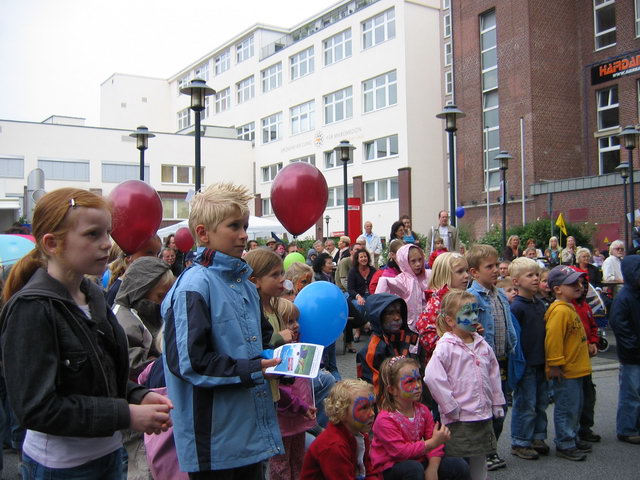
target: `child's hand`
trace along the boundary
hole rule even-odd
[[[444,425],[439,422],[435,424],[431,439],[432,443],[432,449],[437,447],[441,445],[449,440],[451,435],[449,429]]]
[[[160,404],[150,404],[146,405],[129,405],[130,415],[130,428],[137,431],[149,434],[158,434],[167,430],[172,424],[169,414],[169,406]]]
[[[589,356],[592,357],[596,356],[598,353],[597,345],[595,344],[589,344],[588,347],[589,352]]]
[[[174,408],[173,404],[168,396],[162,395],[156,392],[151,391],[145,395],[142,400],[140,404],[143,405],[147,405],[158,404],[167,405],[170,410]]]
[[[492,409],[493,417],[496,418],[500,418],[504,417],[504,411],[503,407],[499,406],[493,406]]]
[[[479,323],[476,326],[476,333],[477,333],[482,336],[484,336],[485,330],[483,325]]]
[[[281,337],[282,337],[284,342],[286,343],[290,343],[292,342],[294,337],[293,333],[290,329],[286,329],[279,332],[278,332]]]
[[[551,366],[550,369],[549,374],[549,378],[556,378],[560,380],[565,378],[563,372],[562,367],[560,366]]]
[[[270,359],[262,359],[261,362],[261,368],[263,376],[268,379],[282,377],[279,375],[274,375],[276,376],[268,375],[266,373],[266,369],[277,365],[281,362],[281,358],[274,358]]]
[[[317,408],[315,407],[309,407],[309,408],[305,414],[304,417],[310,420],[315,420],[316,418]]]

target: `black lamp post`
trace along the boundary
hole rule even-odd
[[[630,245],[629,240],[629,233],[628,216],[627,218],[628,210],[627,187],[626,188],[627,179],[629,176],[629,163],[623,162],[618,165],[615,169],[620,175],[623,180],[624,214],[625,239],[625,244],[627,247]]]
[[[191,96],[191,108],[195,113],[195,193],[199,192],[201,187],[201,119],[200,114],[205,108],[205,98],[216,93],[214,89],[206,85],[206,80],[195,78],[185,87],[180,89],[180,93]]]
[[[329,215],[326,215],[324,218],[326,225],[326,239],[330,238],[329,237],[329,222],[331,218]]]
[[[507,191],[506,172],[508,168],[508,162],[514,157],[506,151],[501,151],[495,158],[499,163],[499,167],[501,171],[502,195],[502,244],[504,249],[506,246],[506,218],[507,196]]]
[[[445,131],[448,132],[449,152],[449,184],[450,206],[451,211],[450,220],[452,226],[456,226],[457,220],[455,213],[456,211],[456,193],[455,188],[456,184],[455,177],[455,162],[454,139],[454,134],[457,130],[456,121],[457,123],[457,118],[464,118],[466,115],[453,104],[449,103],[444,108],[442,112],[435,116],[440,119],[445,119]]]
[[[350,144],[348,140],[342,140],[338,146],[334,147],[334,150],[339,160],[343,162],[343,187],[344,209],[344,236],[348,235],[348,206],[347,202],[348,194],[348,184],[347,167],[348,163],[351,159],[351,152],[357,148]]]
[[[636,148],[637,136],[639,132],[633,126],[627,125],[618,136],[623,144],[628,153],[629,188],[630,218],[631,229],[635,228],[635,211],[634,188],[634,177],[633,150]],[[633,250],[627,241],[627,251],[629,252]],[[625,215],[625,226],[627,223],[627,219]]]
[[[135,132],[129,134],[129,136],[137,139],[137,148],[140,152],[140,169],[139,176],[141,181],[144,181],[144,152],[148,147],[148,138],[152,138],[156,136],[150,132],[146,126],[139,126]]]

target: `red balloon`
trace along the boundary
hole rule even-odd
[[[326,180],[321,172],[313,165],[302,162],[295,162],[284,167],[277,175],[272,185],[271,192],[271,205],[276,216],[289,233],[293,235],[300,235],[313,226],[322,215],[326,207],[328,198],[328,189]]]
[[[157,192],[146,183],[139,180],[129,180],[121,183],[113,189],[109,196],[112,207],[112,237],[125,253],[131,254],[136,251],[158,231],[162,218],[162,202]]]
[[[189,252],[195,243],[190,231],[187,227],[181,227],[176,231],[174,239],[176,247],[183,253]]]

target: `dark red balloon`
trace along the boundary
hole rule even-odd
[[[136,251],[158,231],[162,218],[162,202],[157,192],[146,183],[139,180],[129,180],[121,183],[113,189],[109,196],[112,207],[112,231],[111,236],[125,253],[130,254]]]
[[[181,227],[176,231],[174,239],[176,246],[181,252],[185,253],[191,250],[194,244],[195,243],[190,231],[187,227]]]
[[[313,165],[302,162],[296,162],[286,166],[278,173],[272,185],[271,192],[271,205],[276,216],[289,233],[293,235],[300,235],[313,226],[322,215],[326,207],[328,198],[328,190],[326,180],[321,172]]]

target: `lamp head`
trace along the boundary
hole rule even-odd
[[[338,146],[334,147],[334,151],[335,151],[340,160],[346,163],[351,160],[351,152],[357,148],[350,144],[348,140],[342,140]]]
[[[508,164],[509,160],[513,159],[513,156],[511,155],[506,151],[500,151],[500,153],[494,158],[499,162],[499,166],[500,170],[506,171],[508,168]]]
[[[146,126],[139,126],[135,132],[129,134],[129,136],[137,139],[137,149],[142,150],[146,150],[148,147],[148,138],[152,138],[156,136],[150,132]]]
[[[187,86],[180,89],[180,94],[191,95],[191,109],[197,112],[199,112],[205,109],[205,98],[216,93],[214,89],[206,85],[205,79],[194,78]]]
[[[457,118],[463,118],[467,115],[457,108],[456,104],[448,103],[444,108],[442,112],[436,115],[436,118],[445,119],[445,131],[450,132],[455,132],[457,129]]]
[[[632,125],[628,125],[616,136],[618,136],[627,150],[631,150],[635,149],[637,140],[637,136],[639,132]]]
[[[627,162],[623,162],[618,165],[615,169],[620,175],[623,180],[626,180],[629,176],[630,174],[629,165]]]

